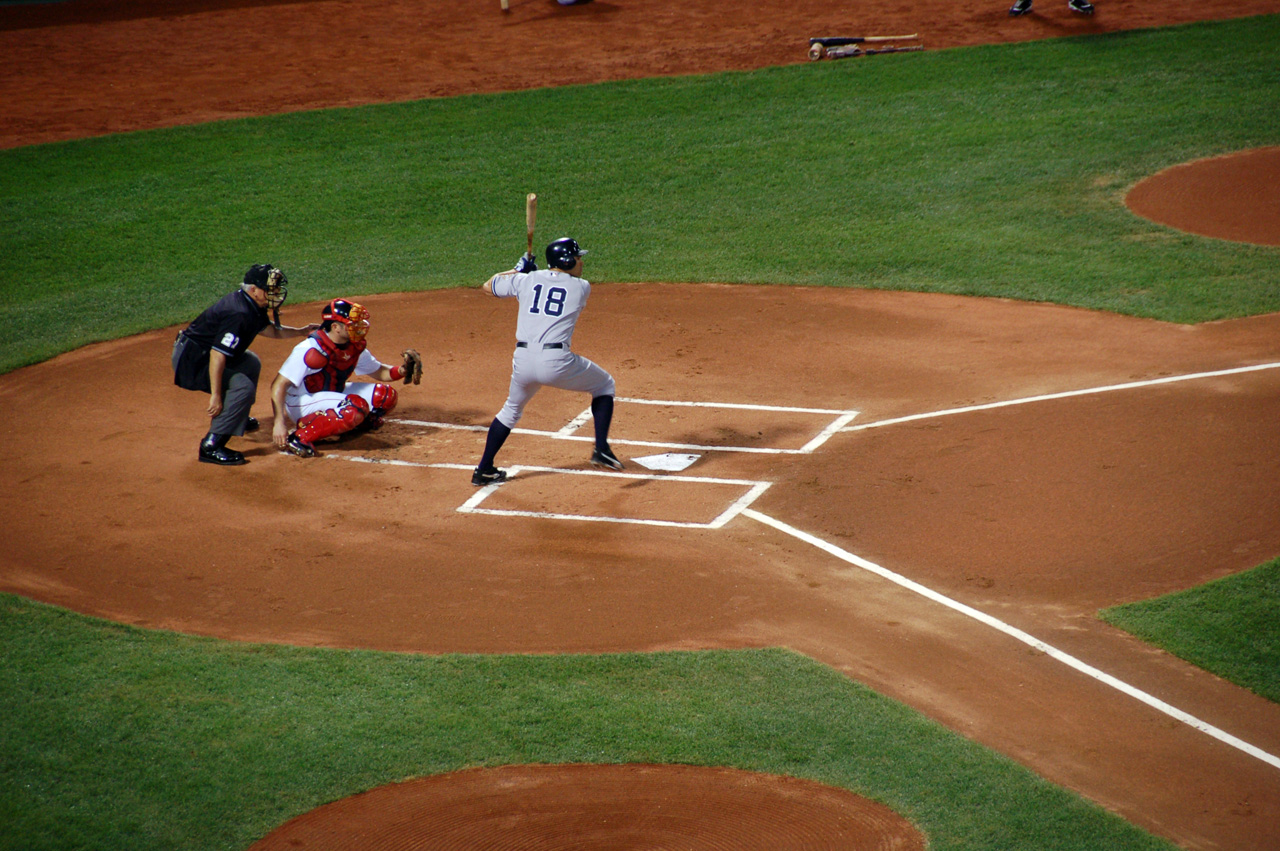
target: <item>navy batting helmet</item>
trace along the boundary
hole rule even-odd
[[[546,247],[546,259],[549,267],[567,270],[574,268],[579,258],[589,252],[580,247],[576,240],[566,237],[554,241]]]

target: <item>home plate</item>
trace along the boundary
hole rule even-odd
[[[673,471],[682,471],[692,465],[700,456],[696,454],[665,453],[629,459],[650,470]]]

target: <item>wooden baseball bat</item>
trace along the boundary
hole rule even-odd
[[[819,44],[828,47],[867,43],[911,40],[919,38],[917,33],[907,35],[848,37],[814,37],[809,39],[810,45]]]
[[[855,45],[844,45],[828,48],[822,48],[825,50],[824,57],[831,59],[839,59],[859,56],[863,53],[863,49]]]
[[[824,57],[831,59],[837,59],[853,57],[864,55],[872,55],[902,52],[914,52],[924,50],[923,46],[918,45],[908,46],[891,46],[880,48],[862,48],[855,45],[850,45],[826,48],[819,45],[811,48],[810,59],[820,59]],[[814,49],[824,51],[815,56]]]
[[[535,193],[528,193],[526,200],[527,247],[527,253],[532,257],[533,238],[535,227],[537,204],[537,197]]]
[[[501,4],[501,9],[504,11],[509,11],[509,0],[500,0]]]
[[[862,51],[867,55],[883,54],[901,52],[912,52],[923,51],[924,47],[918,44],[913,46],[892,46],[881,48],[869,48]]]

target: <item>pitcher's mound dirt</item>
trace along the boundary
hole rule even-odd
[[[1185,231],[1214,238],[1267,245],[1280,245],[1280,147],[1267,147],[1181,164],[1164,170],[1138,183],[1126,197],[1125,203],[1137,215]]]
[[[689,851],[775,849],[864,849],[880,851],[909,851],[926,847],[922,834],[890,809],[847,791],[805,780],[720,768],[665,765],[537,765],[468,770],[391,785],[328,804],[290,821],[253,846],[250,851],[370,848],[456,849],[499,848],[623,851],[630,849],[677,848]]]

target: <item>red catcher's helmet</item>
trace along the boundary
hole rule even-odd
[[[348,326],[349,337],[357,341],[362,340],[366,335],[370,326],[368,310],[360,305],[345,299],[338,298],[333,300],[322,309],[322,319],[327,322],[339,322]]]

